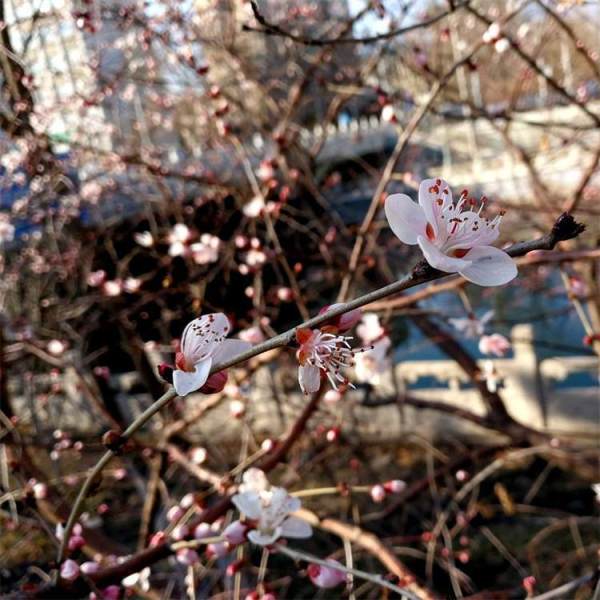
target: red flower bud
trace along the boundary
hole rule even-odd
[[[202,393],[207,394],[211,394],[221,392],[224,388],[227,382],[228,374],[226,370],[211,374],[206,382],[199,390]]]
[[[169,365],[165,363],[158,364],[157,370],[160,377],[166,382],[173,385],[173,374],[174,368]]]

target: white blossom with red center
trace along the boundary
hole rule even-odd
[[[321,381],[321,373],[325,374],[336,391],[340,384],[349,384],[348,380],[340,371],[354,365],[354,355],[361,350],[353,350],[349,343],[350,337],[326,332],[316,329],[299,328],[296,332],[296,337],[300,347],[297,352],[297,358],[299,362],[298,378],[301,389],[306,394],[318,391]]]
[[[223,313],[212,313],[193,320],[186,326],[181,337],[180,350],[176,356],[176,368],[173,373],[173,385],[178,395],[183,396],[201,388],[207,381],[212,365],[224,362],[248,350],[252,346],[247,342],[236,339],[225,339],[231,328],[230,322]]]
[[[451,190],[446,182],[440,179],[426,179],[420,183],[418,205],[405,194],[395,194],[388,197],[385,203],[385,212],[392,231],[402,242],[413,245],[419,245],[428,263],[434,268],[450,273],[458,273],[471,282],[484,286],[504,285],[517,275],[516,264],[506,252],[490,245],[498,238],[502,214],[488,221],[481,214],[485,199],[476,213],[473,209],[474,201],[468,197],[468,192],[464,190],[457,202],[453,201]]]

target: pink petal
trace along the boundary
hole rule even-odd
[[[226,339],[215,349],[212,355],[213,364],[219,365],[249,350],[252,346],[250,343],[242,340],[234,339]]]
[[[385,202],[385,213],[390,227],[396,236],[404,243],[413,245],[417,243],[417,237],[420,235],[425,235],[427,220],[421,207],[412,201],[410,197],[404,194],[395,194],[388,197]]]
[[[320,389],[321,378],[320,369],[313,365],[300,365],[298,371],[298,377],[300,386],[302,391],[307,394],[316,392]]]
[[[206,358],[195,365],[194,372],[188,372],[177,369],[173,372],[173,383],[175,390],[179,396],[183,397],[192,392],[197,390],[204,385],[208,377],[212,363],[212,358]]]
[[[205,358],[210,357],[220,343],[225,339],[231,328],[229,321],[225,315],[221,313],[213,313],[201,317],[190,322],[184,330],[181,340],[181,350],[189,364],[195,364]]]
[[[453,258],[443,253],[433,244],[426,238],[419,236],[418,239],[418,243],[428,263],[433,267],[446,272],[453,273],[465,269],[471,265],[470,261],[457,258]]]
[[[471,261],[471,265],[465,268],[461,268],[459,271],[462,276],[473,283],[483,286],[489,286],[504,285],[516,277],[518,272],[515,262],[507,253],[500,249],[489,246],[479,246],[471,249],[464,257]]]

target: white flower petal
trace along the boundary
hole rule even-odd
[[[238,509],[242,513],[247,517],[254,520],[260,518],[262,510],[259,493],[249,491],[237,494],[232,497],[232,502]]]
[[[417,237],[420,235],[425,235],[427,220],[423,209],[408,196],[404,194],[395,194],[386,198],[385,205],[385,213],[390,227],[394,233],[402,242],[413,245],[417,243]]]
[[[446,221],[440,218],[444,209],[452,204],[452,194],[449,186],[446,181],[439,179],[425,179],[420,184],[418,196],[419,204],[422,208],[427,222],[430,223],[433,228],[436,239],[442,243],[446,240],[447,235],[446,231],[447,227]],[[439,186],[435,185],[437,181],[441,182]],[[438,193],[432,190],[437,187]],[[439,201],[441,198],[443,202],[440,205]]]
[[[226,339],[212,352],[212,359],[215,364],[219,364],[229,360],[237,356],[250,349],[253,345],[248,342],[237,339]]]
[[[239,487],[240,492],[249,491],[259,492],[267,490],[270,486],[269,482],[264,472],[260,469],[255,467],[250,467],[243,475],[242,479],[243,483]]]
[[[457,258],[450,257],[443,253],[425,237],[419,236],[418,239],[418,243],[428,263],[433,267],[443,271],[451,273],[458,272],[465,269],[471,265],[470,261]]]
[[[189,372],[176,369],[173,373],[173,383],[175,390],[179,396],[183,397],[192,392],[197,390],[203,386],[207,379],[209,374],[212,362],[212,358],[206,358],[196,364],[193,372]]]
[[[313,365],[300,365],[298,371],[298,377],[300,386],[302,391],[307,394],[316,392],[320,389],[321,378],[320,369]]]
[[[255,544],[263,546],[271,545],[281,536],[281,530],[278,526],[271,534],[267,534],[257,529],[251,530],[248,534],[248,539]]]
[[[464,257],[473,263],[466,268],[462,268],[458,271],[464,278],[476,284],[483,286],[493,286],[506,284],[517,276],[517,269],[515,261],[503,250],[490,246],[478,246],[470,250]]]
[[[281,526],[281,534],[283,537],[296,538],[306,538],[311,537],[313,532],[311,527],[307,522],[292,516],[284,520]]]
[[[222,313],[215,313],[205,315],[190,322],[185,328],[181,338],[181,351],[184,355],[186,360],[189,364],[195,364],[205,358],[210,356],[223,341],[231,329],[230,323],[227,317]]]

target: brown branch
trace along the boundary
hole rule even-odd
[[[401,36],[412,31],[427,27],[436,23],[454,12],[458,8],[469,5],[467,1],[460,4],[453,6],[449,9],[427,20],[402,28],[397,28],[385,33],[359,38],[349,37],[315,38],[298,35],[286,30],[279,25],[269,22],[263,14],[261,13],[255,0],[251,0],[251,5],[254,16],[262,28],[256,28],[246,24],[242,26],[242,31],[254,32],[272,36],[285,37],[299,44],[310,46],[327,46],[345,44],[369,44]]]

